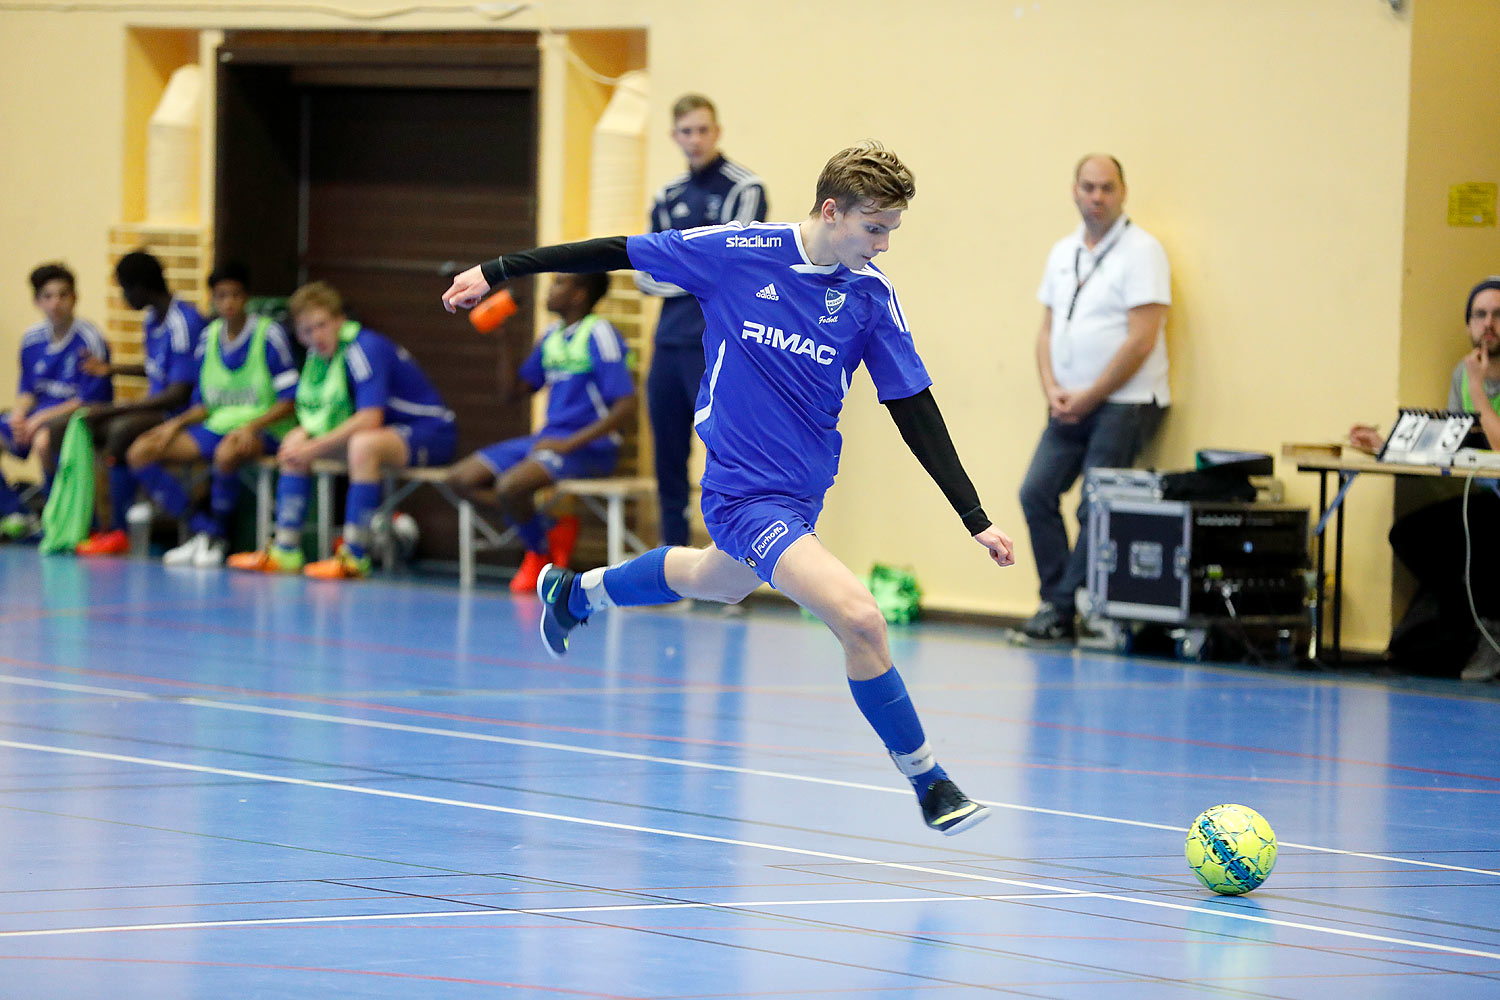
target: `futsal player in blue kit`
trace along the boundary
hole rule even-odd
[[[584,272],[637,268],[689,290],[704,307],[706,367],[695,422],[707,450],[702,509],[713,544],[703,549],[664,546],[615,566],[579,573],[548,566],[537,584],[544,605],[541,636],[554,657],[566,652],[569,632],[605,607],[670,603],[685,598],[736,603],[767,582],[824,621],[843,645],[849,686],[857,704],[915,790],[927,825],[950,836],[987,818],[986,808],[968,799],[937,763],[899,674],[891,662],[884,621],[869,590],[818,539],[813,528],[837,469],[841,440],[835,425],[851,380],[862,363],[908,445],[960,516],[965,528],[1000,567],[1013,564],[1013,542],[989,521],[953,447],[891,283],[871,262],[888,244],[916,188],[910,171],[879,143],[864,143],[837,153],[822,170],[811,215],[801,223],[730,225],[586,241],[505,255],[459,274],[443,297],[445,308],[471,307],[499,281],[544,271]]]

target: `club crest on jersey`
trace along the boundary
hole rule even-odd
[[[742,328],[742,340],[751,340],[764,346],[778,349],[793,354],[804,354],[812,358],[820,365],[831,365],[837,357],[837,351],[831,346],[817,344],[812,338],[793,333],[789,334],[782,329],[750,321],[744,321]]]
[[[846,294],[835,289],[830,288],[825,291],[825,308],[828,314],[831,316],[839,312],[846,299]]]

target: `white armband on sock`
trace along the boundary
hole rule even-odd
[[[912,752],[904,754],[890,752],[891,757],[900,772],[908,778],[916,777],[930,770],[935,766],[934,755],[929,743],[925,741],[922,745]]]

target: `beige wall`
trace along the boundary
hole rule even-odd
[[[1500,1],[1423,0],[1413,10],[1411,117],[1407,158],[1404,276],[1400,354],[1400,400],[1411,405],[1444,406],[1452,368],[1470,345],[1463,321],[1463,306],[1469,289],[1482,277],[1500,272],[1500,229],[1448,226],[1447,215],[1449,187],[1472,181],[1500,181],[1500,64],[1494,57],[1494,34],[1500,22]]]
[[[920,192],[884,266],[897,283],[953,434],[993,517],[1021,541],[1021,566],[996,573],[967,538],[861,379],[845,411],[845,461],[820,532],[856,570],[877,559],[914,565],[934,606],[1015,614],[1030,612],[1036,589],[1015,492],[1044,418],[1030,351],[1040,311],[1033,297],[1046,248],[1077,222],[1066,192],[1073,160],[1093,148],[1114,152],[1127,167],[1132,215],[1162,240],[1173,260],[1175,305],[1169,329],[1177,404],[1155,452],[1162,465],[1185,465],[1197,445],[1277,449],[1283,440],[1335,438],[1354,418],[1381,419],[1399,396],[1403,311],[1416,308],[1401,279],[1408,266],[1408,96],[1413,67],[1441,61],[1406,17],[1368,0],[1301,2],[1055,0],[1034,5],[955,0],[920,5],[880,0],[850,6],[767,0],[754,7],[683,0],[548,3],[504,23],[522,29],[642,28],[663,128],[651,130],[648,157],[653,183],[682,168],[664,125],[670,99],[689,88],[711,94],[721,107],[727,151],[768,180],[774,219],[803,215],[817,170],[834,149],[869,135],[885,140],[916,169]],[[125,71],[126,23],[148,27],[302,26],[471,29],[493,23],[471,12],[359,22],[235,13],[232,0],[186,25],[182,14],[18,14],[0,5],[0,128],[39,140],[0,149],[0,170],[18,194],[0,206],[0,286],[0,386],[12,383],[16,334],[33,316],[21,279],[37,259],[63,255],[80,268],[84,313],[101,311],[105,228],[124,204],[120,86]],[[1374,482],[1356,490],[1351,503],[1349,640],[1379,647],[1389,626],[1388,486]],[[561,231],[573,226],[564,192],[576,162],[559,154],[580,127],[544,64],[543,216]],[[1315,484],[1283,470],[1292,498],[1315,503]],[[592,46],[604,72],[624,65],[615,49]],[[60,96],[44,105],[27,97],[41,78]],[[390,8],[382,0],[350,0],[342,6],[373,13]]]

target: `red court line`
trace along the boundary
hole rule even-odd
[[[1246,753],[1257,753],[1339,764],[1349,764],[1439,776],[1500,783],[1500,776],[1480,775],[1454,771],[1371,761],[1267,747],[1246,746],[1150,733],[1141,733],[1035,720],[1021,720],[1004,717],[949,710],[923,708],[924,714],[940,715],[1021,726],[1173,744]]]
[[[868,751],[783,746],[590,728],[445,712],[346,699],[236,687],[79,667],[70,667],[25,660],[0,654],[0,662],[24,669],[133,682],[222,694],[290,701],[326,707],[343,707],[452,722],[463,722],[578,735],[590,735],[690,745],[758,750],[781,753],[817,753],[822,756],[868,757]]]
[[[201,633],[262,639],[406,657],[421,657],[450,663],[459,658],[455,652],[402,646],[357,640],[350,640],[218,625],[172,621],[172,631]],[[604,669],[569,665],[558,662],[470,653],[464,653],[463,659],[475,663],[598,677],[607,674]],[[608,676],[650,684],[678,686],[682,683],[679,679],[649,675],[614,672]],[[124,615],[114,612],[102,611],[87,616],[104,620],[121,619]]]
[[[241,606],[244,602],[238,599],[232,600],[225,599],[212,601],[187,601],[159,603],[100,605],[59,608],[39,607],[0,615],[0,625],[34,621],[50,618],[75,617],[89,617],[97,614],[112,613],[123,614],[130,613],[143,614],[162,611],[188,609],[198,610],[226,609]]]
[[[135,964],[182,967],[199,967],[321,973],[487,986],[514,989],[527,989],[573,996],[596,997],[605,1000],[649,1000],[647,998],[569,989],[536,984],[357,969],[253,963],[221,962],[198,960],[184,960],[82,956],[0,955],[0,960],[60,962],[96,962],[116,964]]]
[[[815,753],[826,756],[865,757],[865,751],[772,745],[569,726],[447,712],[344,699],[220,685],[28,661],[0,654],[0,662],[35,670],[66,673],[165,686],[334,707],[351,708],[453,722],[464,722],[581,735],[604,736],[675,744],[757,750],[778,753]],[[1136,733],[1036,720],[1025,720],[925,707],[924,714],[1113,737],[1270,755],[1485,782],[1500,783],[1500,777],[1406,765],[1361,760],[1273,748],[1246,746],[1145,733]],[[1131,771],[1103,767],[1065,766],[1076,771],[1102,773],[1133,773],[1146,776],[1207,778],[1212,776],[1169,772]],[[1452,791],[1409,786],[1310,781],[1306,783],[1330,787],[1386,787],[1424,791]],[[1045,768],[1053,765],[1018,762],[1008,766]],[[251,636],[266,634],[246,629]],[[970,763],[996,763],[970,759]],[[1292,781],[1297,779],[1264,779]]]

